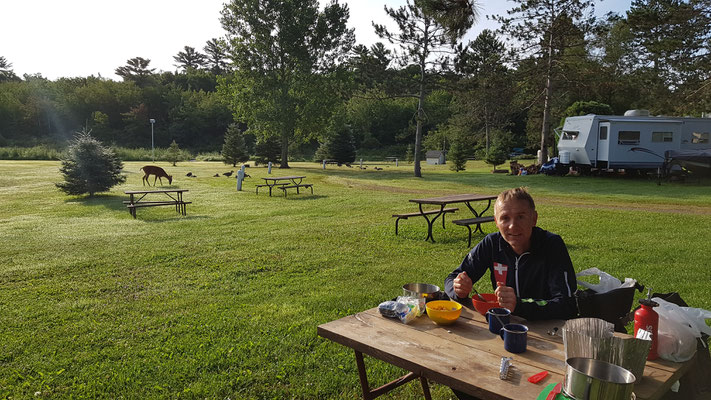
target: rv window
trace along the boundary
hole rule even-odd
[[[562,136],[561,139],[562,140],[576,140],[579,134],[579,132],[577,131],[564,131]]]
[[[634,145],[639,144],[640,138],[640,131],[620,131],[618,135],[618,144],[623,145]]]
[[[606,126],[601,126],[599,129],[599,140],[607,140],[608,131],[608,127]]]
[[[709,133],[707,132],[699,133],[701,132],[693,132],[692,135],[692,143],[699,144],[705,143],[709,143]]]
[[[652,132],[652,142],[673,142],[673,133],[671,132]]]

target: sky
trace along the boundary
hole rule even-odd
[[[186,46],[190,46],[201,52],[207,41],[225,35],[218,18],[226,0],[124,0],[117,2],[102,0],[6,0],[3,5],[3,17],[0,26],[0,55],[10,62],[15,73],[21,77],[25,74],[39,74],[51,80],[63,77],[84,77],[93,75],[115,80],[122,79],[114,74],[116,68],[125,65],[128,59],[138,57],[151,59],[150,67],[160,71],[176,71],[174,56]],[[405,0],[347,0],[351,15],[348,26],[355,28],[356,42],[368,46],[379,41],[372,28],[371,22],[393,26],[382,6],[397,7],[405,4]],[[472,40],[484,29],[495,29],[498,25],[486,19],[486,15],[503,14],[515,4],[507,0],[480,0],[480,20],[466,35],[464,41]],[[612,11],[622,14],[629,9],[631,0],[603,0],[596,3],[597,16]]]

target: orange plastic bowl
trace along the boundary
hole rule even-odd
[[[462,308],[462,304],[449,300],[436,300],[426,303],[426,307],[427,313],[430,319],[439,325],[448,325],[454,323],[460,316]]]
[[[486,302],[479,299],[479,298],[476,294],[472,295],[472,301],[475,308],[479,313],[485,316],[488,310],[492,308],[500,307],[495,294],[484,293],[480,294],[483,298],[487,300]]]

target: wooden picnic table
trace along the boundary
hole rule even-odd
[[[461,220],[467,223],[466,225],[469,229],[470,245],[471,243],[471,231],[470,224],[476,224],[475,233],[477,230],[482,233],[481,223],[493,220],[482,216],[491,206],[491,201],[497,198],[497,195],[460,194],[452,195],[437,197],[408,200],[419,205],[420,214],[427,220],[428,226],[428,233],[425,240],[431,240],[434,244],[434,239],[432,233],[433,222],[443,214],[446,206],[450,204],[460,203],[464,203],[470,211],[474,214],[474,218],[469,220]],[[427,216],[432,214],[423,210],[423,204],[437,205],[440,206],[439,212],[431,219]],[[486,207],[480,211],[476,211],[471,202],[487,201]]]
[[[186,215],[186,205],[191,203],[183,200],[183,193],[188,192],[188,189],[155,189],[151,190],[143,190],[125,191],[124,193],[129,195],[129,201],[124,201],[131,215],[136,219],[136,208],[144,207],[163,206],[174,206],[176,211],[177,212]],[[151,194],[162,194],[168,197],[171,200],[153,201],[149,201],[143,200],[146,196]]]
[[[519,354],[507,353],[499,336],[489,332],[487,323],[483,316],[471,309],[463,308],[461,316],[452,326],[437,326],[425,315],[406,325],[395,319],[386,318],[379,314],[377,307],[321,325],[317,329],[318,335],[354,349],[364,399],[372,399],[414,379],[420,379],[426,398],[430,398],[427,380],[442,384],[483,399],[535,399],[549,383],[564,383],[565,367],[565,353],[560,328],[557,335],[550,335],[554,327],[562,328],[564,321],[528,321],[512,316],[512,322],[524,322],[529,328],[526,352]],[[688,370],[694,359],[682,363],[677,363],[661,360],[647,361],[643,377],[635,382],[634,391],[637,399],[652,400],[660,399],[679,378]],[[411,372],[377,389],[371,390],[368,383],[363,354],[379,359]],[[499,379],[499,369],[502,356],[513,357],[509,380]],[[527,378],[546,369],[550,374],[538,384],[529,383]]]
[[[313,186],[310,184],[302,184],[302,180],[306,177],[304,176],[280,176],[278,177],[263,177],[266,184],[256,185],[256,193],[258,194],[259,187],[269,187],[269,196],[272,197],[272,190],[274,187],[278,187],[284,190],[284,193],[286,197],[286,188],[296,188],[298,195],[299,191],[299,188],[306,187],[311,188],[313,194]]]

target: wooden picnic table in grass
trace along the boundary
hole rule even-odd
[[[411,199],[410,202],[417,203],[419,206],[420,215],[426,219],[428,224],[428,232],[425,240],[430,240],[434,242],[432,231],[432,227],[435,220],[447,212],[445,208],[449,204],[464,203],[474,216],[474,218],[463,219],[452,221],[455,224],[468,227],[469,233],[469,247],[471,247],[471,238],[472,230],[470,225],[476,225],[474,232],[478,231],[482,233],[481,223],[491,222],[494,220],[493,216],[486,216],[482,215],[491,207],[491,201],[497,198],[497,195],[461,194],[452,195],[437,197],[417,199]],[[477,211],[471,203],[487,201],[487,205],[483,210]],[[439,212],[427,211],[423,210],[423,205],[433,205],[440,206]],[[427,215],[435,215],[430,219]]]
[[[281,176],[279,177],[263,177],[265,184],[256,185],[256,195],[260,187],[269,187],[269,196],[273,195],[272,194],[272,189],[276,187],[284,191],[285,198],[287,194],[287,189],[292,188],[296,188],[298,194],[300,188],[310,188],[313,195],[313,184],[303,184],[302,181],[306,176]]]
[[[406,325],[397,319],[385,318],[374,308],[317,326],[318,335],[354,349],[364,399],[372,399],[414,379],[420,379],[426,398],[430,399],[428,380],[442,384],[483,399],[535,399],[549,383],[563,383],[565,372],[565,353],[562,336],[549,334],[555,327],[562,328],[564,321],[528,321],[512,316],[512,322],[520,322],[529,326],[527,349],[524,353],[513,354],[506,351],[500,337],[490,332],[485,318],[477,312],[465,307],[459,319],[449,326],[438,326],[425,315]],[[634,392],[637,399],[653,400],[660,399],[669,389],[692,365],[693,359],[683,363],[676,363],[663,360],[647,361],[643,376],[634,384]],[[379,388],[371,390],[368,381],[363,354],[373,357],[411,372]],[[505,380],[498,378],[502,356],[513,357],[509,378]],[[529,383],[527,378],[544,370],[550,373],[540,384]]]
[[[183,193],[188,192],[188,189],[156,189],[152,190],[145,190],[125,191],[124,193],[129,195],[129,200],[123,202],[127,207],[131,215],[136,219],[136,208],[159,206],[174,206],[176,211],[177,212],[186,215],[186,205],[191,203],[183,200]],[[170,200],[149,201],[143,200],[146,196],[153,194],[162,194],[168,197]]]

